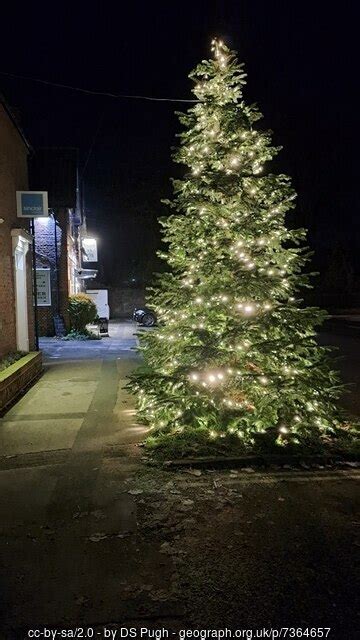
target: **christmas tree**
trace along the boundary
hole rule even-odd
[[[213,40],[213,58],[198,65],[189,77],[195,82],[194,92],[198,102],[179,118],[185,128],[174,160],[188,167],[183,180],[174,180],[174,199],[167,203],[176,212],[160,221],[168,251],[161,254],[171,269],[158,275],[156,285],[150,290],[148,303],[157,313],[159,324],[157,329],[140,336],[140,348],[145,362],[132,378],[131,387],[139,393],[139,418],[151,427],[151,435],[164,441],[193,439],[203,442],[225,438],[228,444],[248,448],[304,445],[325,440],[336,433],[341,424],[336,402],[342,390],[337,374],[331,370],[328,349],[317,345],[315,327],[323,321],[325,313],[317,308],[304,306],[298,292],[309,285],[310,274],[301,272],[311,253],[303,245],[307,232],[303,229],[289,230],[285,225],[285,214],[294,208],[295,193],[287,176],[272,174],[268,163],[280,150],[272,145],[270,133],[254,126],[262,116],[256,107],[245,104],[242,95],[246,75],[235,55],[221,41]]]

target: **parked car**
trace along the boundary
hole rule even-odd
[[[144,307],[134,310],[133,317],[134,320],[143,326],[147,327],[151,327],[157,325],[157,319],[155,313],[151,309]]]

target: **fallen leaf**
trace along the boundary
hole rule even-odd
[[[103,511],[99,510],[94,510],[96,511],[92,511],[91,514],[93,516],[97,519],[104,519],[106,517]]]
[[[169,598],[169,593],[164,590],[156,590],[158,591],[154,591],[149,594],[151,599],[153,600],[160,601],[168,600]]]
[[[88,537],[88,540],[92,542],[98,542],[106,538],[107,536],[107,534],[100,532],[98,532]]]

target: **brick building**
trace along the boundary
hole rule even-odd
[[[76,149],[63,148],[38,149],[30,163],[30,185],[33,190],[47,190],[50,214],[48,218],[35,220],[36,273],[37,287],[37,315],[39,335],[53,335],[63,320],[66,328],[68,324],[67,309],[69,295],[85,290],[83,276],[90,273],[82,268],[82,257],[81,240],[85,233],[85,222],[80,209],[78,183],[78,155]]]
[[[0,358],[10,352],[18,350],[24,351],[35,350],[35,331],[33,305],[32,254],[32,237],[29,233],[29,220],[17,217],[16,204],[16,190],[28,190],[28,180],[27,159],[29,151],[29,145],[11,110],[5,100],[0,93]]]

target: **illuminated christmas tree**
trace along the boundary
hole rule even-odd
[[[309,274],[301,272],[309,257],[308,249],[302,246],[306,233],[304,229],[289,230],[285,225],[285,214],[294,208],[295,193],[287,176],[271,173],[269,162],[280,150],[271,144],[271,134],[255,126],[262,116],[256,107],[244,104],[242,93],[246,74],[233,53],[220,40],[213,43],[213,59],[201,63],[189,76],[195,81],[194,93],[198,102],[179,118],[185,128],[174,160],[185,165],[188,171],[182,180],[174,180],[174,199],[167,204],[177,212],[160,220],[168,251],[162,255],[171,271],[159,275],[147,301],[157,314],[160,327],[141,336],[139,345],[145,362],[132,378],[132,388],[139,392],[139,416],[150,428],[155,437],[199,440],[225,438],[228,443],[241,444],[246,448],[266,446],[296,446],[316,442],[334,434],[340,425],[336,403],[341,391],[337,374],[330,369],[328,349],[317,345],[314,328],[324,320],[321,309],[304,307],[298,291],[309,286]]]

